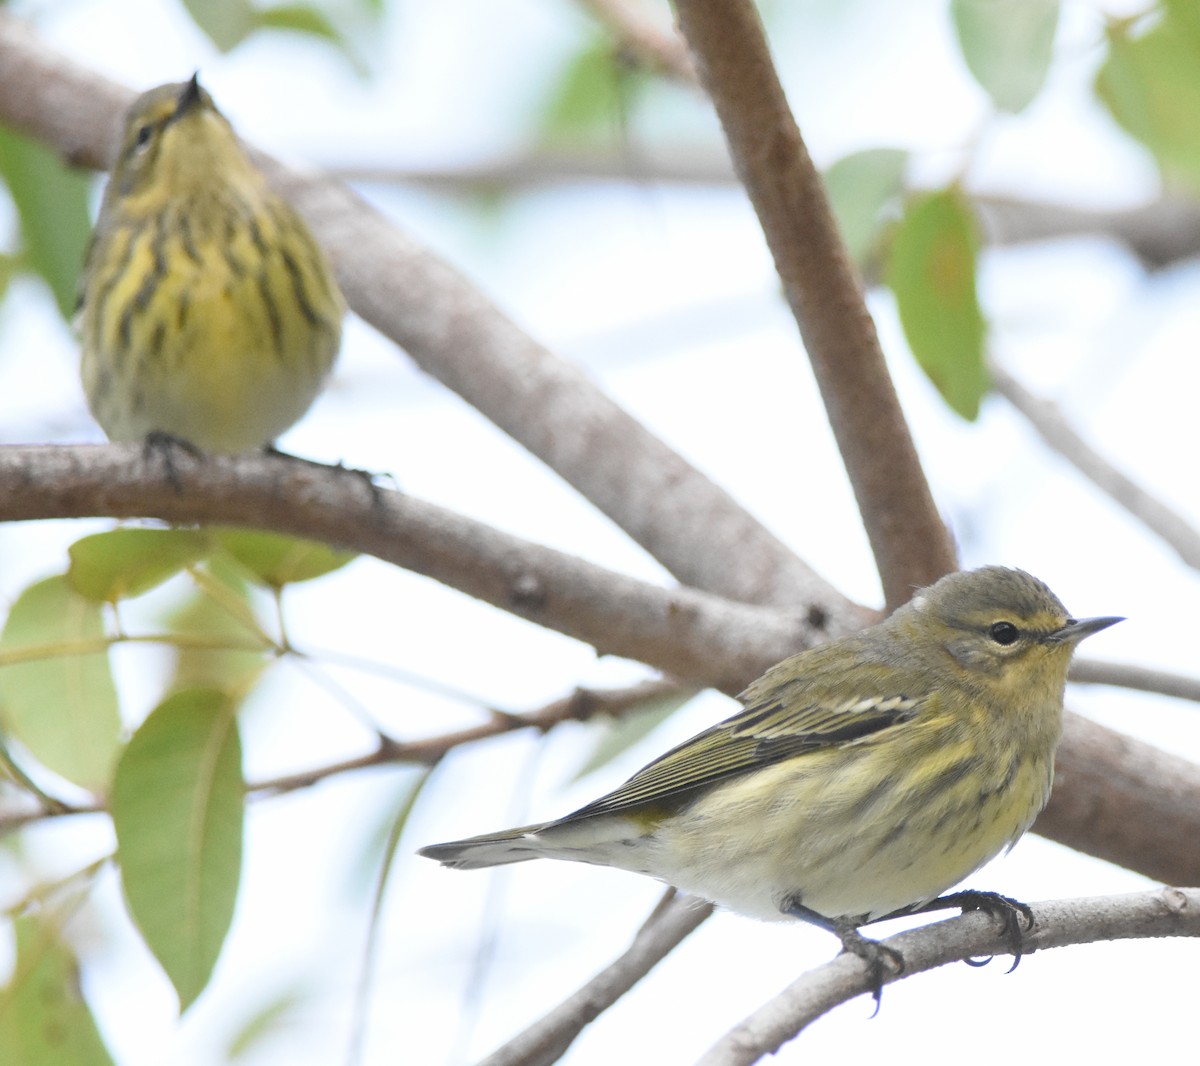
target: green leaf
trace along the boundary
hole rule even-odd
[[[129,910],[145,940],[175,986],[184,1011],[207,985],[232,920],[240,875],[243,840],[244,800],[240,742],[235,715],[228,697],[214,690],[194,689],[173,694],[156,708],[132,737],[116,768],[111,804],[124,890]]]
[[[112,1060],[81,991],[77,960],[55,931],[27,912],[12,919],[16,935],[16,962],[10,983],[0,992],[0,1063],[25,1066],[112,1066]]]
[[[311,995],[303,990],[292,988],[277,992],[262,1002],[242,1022],[228,1044],[223,1062],[231,1064],[247,1059],[260,1062],[269,1061],[272,1057],[269,1051],[272,1037],[294,1030],[314,1008]]]
[[[985,325],[976,292],[976,260],[980,242],[975,219],[968,203],[957,190],[949,189],[913,198],[893,236],[886,279],[896,298],[901,323],[914,356],[950,406],[969,421],[977,417],[981,400],[988,387],[984,356]]]
[[[885,208],[903,192],[908,153],[898,149],[874,149],[854,153],[837,161],[826,170],[824,178],[832,209],[847,247],[853,259],[861,266],[869,262],[877,252]]]
[[[1044,84],[1051,60],[1060,7],[1058,0],[952,0],[951,9],[961,49],[968,68],[999,109],[1014,113],[1020,112],[1033,100]]]
[[[288,3],[255,11],[254,20],[256,28],[289,30],[320,38],[340,45],[344,43],[344,38],[325,13],[311,4],[299,3]]]
[[[592,750],[575,774],[576,780],[603,767],[638,743],[684,706],[695,696],[694,692],[686,690],[665,695],[656,695],[646,700],[640,707],[632,708],[619,716],[605,720],[603,728],[598,733]]]
[[[256,12],[249,0],[183,0],[185,8],[199,29],[208,36],[215,46],[223,53],[231,50],[254,31]]]
[[[289,584],[314,579],[341,568],[356,558],[356,553],[332,548],[322,543],[268,532],[225,528],[215,531],[217,542],[265,585],[277,589]]]
[[[1096,93],[1119,124],[1149,149],[1166,175],[1186,181],[1195,190],[1200,191],[1200,130],[1195,119],[1200,110],[1200,17],[1187,8],[1172,4],[1166,7],[1167,15],[1142,34],[1134,36],[1134,25],[1125,22],[1111,24],[1108,35],[1109,53],[1097,76]]]
[[[0,708],[0,722],[39,762],[62,776],[95,792],[106,789],[120,740],[120,718],[99,605],[85,600],[72,589],[64,576],[54,576],[28,587],[12,607],[0,638]],[[96,649],[83,654],[81,646]]]
[[[20,220],[25,265],[49,284],[63,319],[71,320],[75,308],[78,279],[90,233],[88,206],[89,178],[83,174],[69,168],[52,152],[40,143],[0,127],[0,175],[7,184]]]
[[[550,140],[578,141],[598,131],[606,131],[624,124],[634,97],[649,80],[647,75],[616,62],[611,39],[598,33],[589,44],[574,55],[547,95],[548,101],[540,121],[542,134]]]
[[[69,547],[70,565],[67,576],[73,588],[84,597],[98,603],[114,603],[121,599],[135,597],[163,583],[184,568],[207,556],[214,548],[208,533],[193,530],[120,528],[81,538]]]
[[[227,555],[217,554],[195,573],[200,585],[164,618],[165,629],[181,638],[177,644],[174,672],[167,691],[198,687],[215,688],[244,698],[257,678],[274,659],[270,642],[263,633],[250,594],[250,586],[244,577],[245,571]]]

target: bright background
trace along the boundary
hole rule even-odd
[[[362,186],[372,201],[462,269],[537,338],[588,369],[611,395],[710,476],[852,598],[879,602],[871,561],[800,345],[752,212],[737,188],[594,181],[537,186],[487,198],[408,184]],[[532,1021],[621,951],[662,891],[654,883],[623,873],[549,862],[466,876],[408,856],[418,845],[564,812],[611,787],[667,746],[732,711],[733,702],[709,693],[599,773],[573,779],[596,740],[592,728],[568,724],[547,737],[509,736],[457,753],[434,777],[409,823],[385,906],[363,1062],[471,1062]],[[240,134],[268,150],[329,168],[453,168],[535,153],[541,110],[593,24],[568,0],[466,0],[391,4],[363,50],[374,73],[363,79],[333,49],[288,35],[258,36],[222,57],[174,2],[83,0],[23,5],[49,43],[137,89],[199,73]],[[84,988],[120,1066],[229,1062],[231,1039],[269,1003],[285,1004],[274,1026],[237,1061],[258,1064],[348,1062],[377,845],[413,774],[398,767],[339,778],[251,810],[239,913],[211,987],[181,1022],[172,989],[130,928],[111,872],[69,931],[85,960]],[[803,132],[819,165],[859,148],[896,144],[919,153],[910,178],[936,184],[964,171],[969,189],[1097,207],[1133,205],[1157,195],[1157,171],[1094,102],[1090,89],[1106,15],[1135,4],[1066,3],[1049,86],[1026,115],[988,121],[987,100],[963,68],[943,0],[811,2],[767,5],[773,48]],[[1015,564],[1042,576],[1077,614],[1126,614],[1130,621],[1087,644],[1087,654],[1185,671],[1194,666],[1196,575],[1041,446],[1002,400],[990,399],[973,426],[951,414],[909,358],[889,296],[870,301],[929,478],[968,564]],[[1200,516],[1195,474],[1197,267],[1190,263],[1150,278],[1123,248],[1100,238],[988,252],[980,281],[996,355],[1035,389],[1056,397],[1088,438],[1193,520]],[[1007,1063],[1030,1048],[1103,1063],[1193,1044],[1195,949],[1186,941],[1085,946],[1026,958],[1016,974],[955,966],[887,988],[879,1018],[860,1000],[825,1017],[775,1059],[780,1063],[865,1059]],[[505,709],[532,709],[582,684],[621,683],[646,672],[366,558],[289,596],[288,623],[298,646],[354,654],[414,676],[414,684],[327,664],[321,669],[401,737],[438,734],[480,720],[479,708],[431,690],[422,677]],[[315,459],[393,473],[405,491],[634,575],[664,581],[661,569],[570,490],[363,324],[352,321],[331,389],[280,446]],[[826,933],[718,914],[580,1039],[567,1063],[689,1062],[748,1011],[836,950]],[[78,388],[75,345],[41,288],[24,281],[0,311],[0,440],[100,440]],[[247,774],[253,780],[360,752],[371,740],[346,703],[285,662],[245,714]],[[970,883],[1028,900],[1135,890],[1145,879],[1032,836]],[[704,100],[668,86],[602,140],[612,154],[723,149]],[[1187,757],[1200,758],[1200,719],[1190,705],[1121,691],[1073,689],[1072,708]],[[85,817],[39,827],[0,860],[0,906],[19,898],[29,870],[62,874],[113,847],[106,821]],[[66,545],[101,522],[0,526],[0,595],[12,600],[31,579],[62,568]],[[161,665],[130,653],[118,662],[134,720],[154,703]]]

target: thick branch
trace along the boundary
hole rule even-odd
[[[1035,927],[1026,937],[1027,951],[1112,940],[1185,936],[1200,937],[1200,890],[1167,888],[1157,891],[1117,896],[1055,901],[1033,905]],[[836,1006],[871,990],[866,968],[858,957],[843,954],[829,963],[807,973],[742,1022],[698,1060],[698,1066],[747,1066],[774,1052],[812,1022]],[[1008,946],[991,917],[975,912],[906,932],[883,941],[904,956],[904,973],[887,976],[889,983],[959,960],[1008,954]]]
[[[433,578],[519,616],[585,641],[604,654],[615,654],[654,664],[670,674],[733,693],[773,662],[823,637],[809,620],[683,588],[659,588],[497,530],[402,493],[373,486],[359,473],[266,454],[196,459],[178,450],[172,452],[176,490],[160,456],[147,456],[140,445],[30,446],[0,447],[0,521],[93,516],[152,517],[175,523],[235,524],[290,533],[363,552]]]
[[[851,629],[863,620],[854,608],[717,487],[604,395],[586,375],[533,341],[457,271],[390,223],[349,189],[316,174],[291,170],[257,152],[254,156],[278,188],[304,213],[331,257],[352,309],[404,348],[422,368],[455,391],[563,477],[637,541],[683,583],[741,600],[794,606],[820,601],[835,615],[834,628]],[[41,139],[77,163],[102,166],[115,146],[116,125],[132,94],[57,54],[35,40],[13,18],[0,14],[0,120]]]
[[[714,101],[737,169],[758,215],[790,305],[798,323],[862,515],[890,608],[908,600],[915,587],[927,584],[956,567],[954,548],[937,512],[887,370],[875,328],[864,301],[861,285],[839,234],[820,180],[783,95],[758,15],[750,0],[676,0],[681,27],[698,60],[701,78]]]

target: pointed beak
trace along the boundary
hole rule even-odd
[[[177,99],[176,108],[173,119],[177,119],[203,102],[203,94],[198,79],[198,72],[193,74],[192,78],[186,82]]]
[[[1118,616],[1105,616],[1081,619],[1071,619],[1060,629],[1048,637],[1048,642],[1076,644],[1087,637],[1099,632],[1126,619]]]

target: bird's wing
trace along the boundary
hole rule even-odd
[[[925,700],[900,694],[840,699],[836,702],[803,699],[802,694],[791,692],[786,684],[747,706],[740,712],[674,748],[643,768],[616,790],[560,820],[564,823],[591,816],[653,807],[729,777],[809,752],[855,741],[915,717]]]

